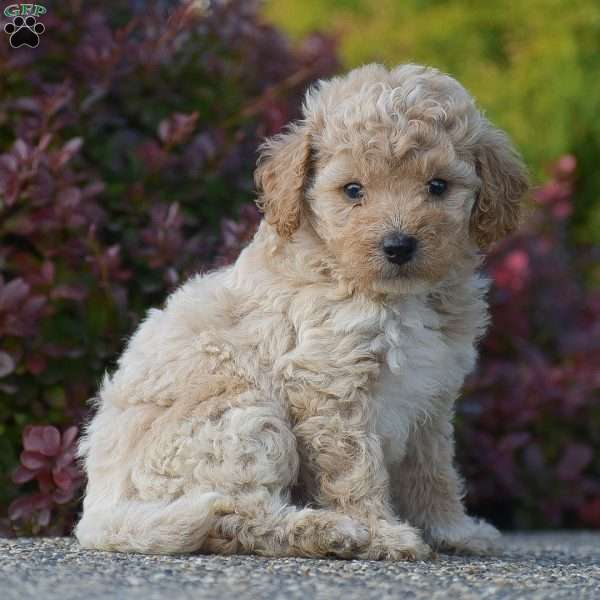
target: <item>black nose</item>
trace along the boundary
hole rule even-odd
[[[417,246],[417,239],[411,236],[395,232],[385,236],[382,245],[384,254],[389,261],[397,265],[401,265],[409,261],[413,256]]]

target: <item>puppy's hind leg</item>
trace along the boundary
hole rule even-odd
[[[267,556],[293,556],[316,557],[333,555],[348,558],[352,557],[370,541],[367,527],[348,517],[328,510],[299,509],[267,493],[256,493],[241,500],[235,500],[216,493],[188,494],[170,502],[125,501],[114,507],[103,507],[88,509],[76,528],[75,535],[83,548],[122,552],[136,552],[148,554],[173,554],[199,551],[218,554],[251,553]]]
[[[368,545],[370,538],[368,527],[356,520],[336,512],[322,509],[298,508],[289,504],[282,498],[265,494],[252,494],[237,501],[231,511],[218,516],[210,532],[203,549],[216,554],[250,553],[266,556],[290,556],[313,557],[338,556],[344,558],[356,557],[360,551]]]
[[[209,552],[222,554],[253,553],[271,556],[318,556],[335,555],[349,557],[368,542],[368,528],[351,518],[326,510],[299,509],[289,504],[290,490],[298,476],[298,460],[296,444],[285,410],[276,403],[263,399],[260,391],[250,389],[237,393],[216,394],[202,402],[176,403],[145,423],[138,413],[118,422],[134,424],[145,432],[135,446],[120,453],[116,464],[114,444],[100,444],[99,432],[105,424],[111,437],[127,438],[128,431],[114,431],[115,414],[102,414],[89,436],[88,468],[89,482],[83,516],[75,532],[82,546],[89,548],[150,553]],[[146,406],[133,410],[146,411]]]
[[[167,502],[146,502],[135,500],[127,500],[113,507],[107,506],[87,508],[74,533],[82,547],[95,549],[128,552],[137,552],[151,554],[170,554],[196,551],[201,548],[215,519],[214,515],[215,509],[221,496],[216,493],[189,493],[173,501]]]
[[[277,402],[264,402],[261,392],[249,390],[217,411],[218,419],[206,419],[197,430],[194,445],[195,478],[224,494],[225,499],[217,503],[216,518],[202,550],[218,554],[253,553],[268,556],[323,556],[332,555],[350,557],[369,542],[368,528],[358,521],[334,511],[295,507],[290,504],[291,489],[297,480],[299,461],[295,438],[286,412]]]

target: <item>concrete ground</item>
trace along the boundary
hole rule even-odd
[[[253,598],[284,599],[384,600],[393,598],[434,600],[475,599],[600,599],[600,533],[543,532],[506,535],[503,549],[493,557],[478,558],[443,555],[432,561],[392,563],[388,562],[295,559],[269,559],[256,557],[178,556],[152,556],[117,554],[81,550],[75,541],[69,538],[0,540],[0,597],[4,600],[138,599],[142,600],[216,599],[220,600]]]

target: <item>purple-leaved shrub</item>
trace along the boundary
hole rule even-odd
[[[230,262],[253,232],[259,216],[252,204],[252,175],[258,143],[297,115],[303,91],[314,79],[332,74],[338,68],[333,41],[315,34],[293,48],[284,36],[259,18],[258,2],[243,0],[215,1],[204,11],[200,3],[120,1],[109,6],[100,0],[66,1],[52,6],[43,18],[47,30],[37,49],[0,44],[0,394],[0,527],[4,533],[61,533],[68,531],[76,510],[80,478],[75,477],[71,449],[75,429],[82,421],[104,370],[111,367],[124,342],[148,307],[162,302],[168,292],[190,274]],[[57,478],[55,461],[66,462],[72,476],[68,486],[62,470]],[[31,443],[47,437],[51,443],[32,456]],[[61,439],[70,448],[64,452],[56,446],[58,428],[65,429]]]

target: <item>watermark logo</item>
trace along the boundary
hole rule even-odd
[[[5,24],[4,29],[5,33],[10,36],[9,41],[11,47],[16,48],[23,46],[27,46],[34,48],[39,45],[40,37],[44,32],[45,28],[43,24],[37,20],[37,17],[46,14],[47,10],[43,5],[31,4],[14,4],[7,6],[4,10],[4,17],[12,18],[12,22]]]

